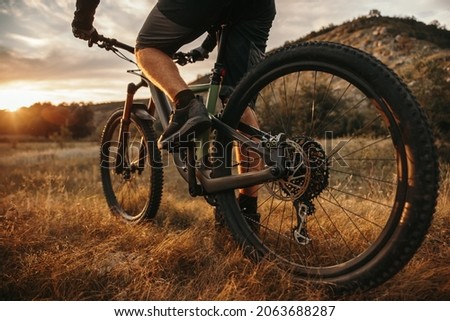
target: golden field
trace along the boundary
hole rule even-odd
[[[441,169],[442,179],[437,211],[430,231],[421,248],[405,269],[388,282],[373,290],[333,297],[312,285],[295,279],[269,262],[256,264],[244,257],[225,229],[215,227],[212,209],[203,198],[190,199],[187,189],[173,168],[165,170],[165,185],[162,203],[157,218],[152,222],[132,226],[110,214],[102,193],[98,164],[99,149],[95,143],[67,143],[62,146],[49,143],[20,143],[15,146],[3,142],[0,146],[1,153],[0,160],[0,300],[331,300],[450,300],[450,232],[450,167],[443,164]]]

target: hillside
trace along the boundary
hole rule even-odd
[[[375,9],[368,16],[360,17],[337,26],[331,25],[317,32],[313,32],[304,37],[285,44],[290,45],[305,41],[326,41],[337,42],[352,46],[372,54],[396,72],[408,86],[426,111],[430,119],[436,137],[441,158],[446,161],[450,161],[450,111],[448,107],[450,103],[450,31],[440,26],[438,22],[428,25],[411,18],[401,18],[383,17]]]
[[[449,73],[450,69],[450,31],[440,28],[436,25],[427,25],[412,18],[394,18],[368,15],[336,26],[331,25],[318,32],[313,32],[297,40],[287,44],[293,44],[305,41],[326,41],[337,42],[352,46],[372,54],[408,80],[419,79],[421,75],[412,71],[420,72],[414,67],[420,62],[424,64],[433,62],[438,64]],[[450,73],[445,81],[450,82]]]

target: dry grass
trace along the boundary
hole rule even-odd
[[[138,225],[129,225],[110,214],[103,199],[97,166],[97,149],[92,145],[75,144],[65,149],[21,145],[16,149],[11,149],[6,145],[1,145],[0,174],[0,299],[5,300],[326,300],[331,299],[354,300],[450,300],[450,269],[448,265],[450,254],[449,211],[450,173],[448,166],[443,171],[443,181],[437,214],[430,232],[419,252],[404,270],[387,283],[371,291],[339,297],[330,297],[313,286],[293,279],[269,263],[255,264],[244,257],[226,231],[215,229],[211,208],[202,198],[191,199],[176,176],[168,174],[162,206],[155,222]]]

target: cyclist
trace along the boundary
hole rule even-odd
[[[221,98],[226,100],[237,83],[248,70],[263,58],[269,33],[275,14],[275,0],[224,0],[220,1],[208,0],[158,0],[145,21],[137,37],[136,48],[137,63],[146,76],[173,101],[174,109],[168,126],[157,142],[160,149],[167,148],[171,143],[184,140],[192,133],[198,133],[210,127],[211,122],[205,106],[195,98],[194,94],[180,75],[172,57],[181,46],[190,42],[201,36],[212,26],[226,21],[229,26],[224,62],[227,70],[222,83]],[[97,33],[93,25],[95,11],[101,0],[76,0],[76,8],[72,25],[73,35],[84,40],[95,41]],[[241,190],[240,199],[241,209],[246,208],[251,212],[256,213],[256,186]],[[206,58],[215,46],[215,41],[209,35],[201,46],[193,51],[199,60]],[[243,117],[243,121],[251,125],[258,126],[252,110],[248,108]],[[244,148],[241,157],[252,156]]]

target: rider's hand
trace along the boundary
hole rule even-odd
[[[209,52],[201,46],[190,51],[189,54],[194,62],[197,61],[202,61],[207,58],[209,57]]]
[[[88,41],[89,40],[91,40],[97,33],[96,29],[93,26],[92,28],[87,30],[85,29],[78,28],[74,26],[72,28],[73,35],[77,38]]]
[[[86,30],[78,28],[73,26],[72,29],[73,35],[77,38],[88,41],[89,48],[90,47],[95,43],[97,42],[98,37],[98,33],[94,27],[93,26],[90,30]]]

